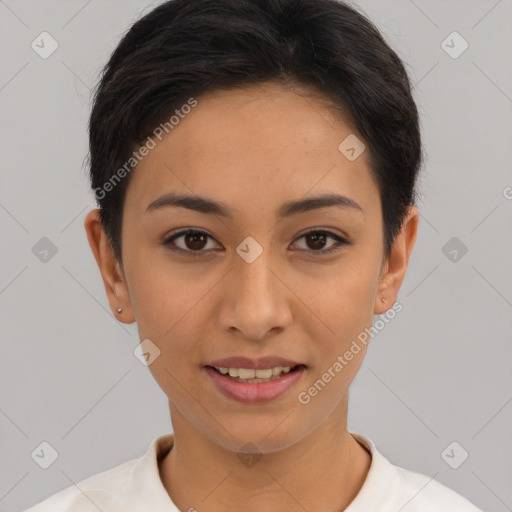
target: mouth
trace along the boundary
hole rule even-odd
[[[287,375],[306,368],[306,365],[302,364],[298,364],[293,366],[276,366],[267,368],[257,369],[226,367],[219,367],[208,365],[205,366],[220,374],[236,382],[253,384],[264,383],[278,380]]]
[[[248,404],[256,404],[275,400],[291,391],[293,387],[297,385],[308,368],[303,364],[295,364],[291,366],[275,366],[264,368],[251,368],[205,365],[204,370],[213,383],[216,390],[229,399]]]

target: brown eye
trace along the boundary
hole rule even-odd
[[[207,237],[203,233],[189,232],[184,237],[184,241],[186,246],[191,249],[198,250],[202,249],[206,245]]]
[[[214,240],[206,232],[197,230],[186,230],[175,234],[167,238],[163,241],[163,245],[168,246],[174,251],[187,253],[195,256],[207,252],[204,247],[207,247],[209,239]],[[182,238],[180,245],[174,242]]]
[[[315,232],[314,233],[306,235],[306,240],[310,241],[312,243],[307,245],[309,246],[307,247],[317,250],[323,249],[326,243],[326,241],[327,237],[326,237],[325,233],[321,233]]]
[[[323,230],[313,230],[302,235],[298,240],[304,239],[306,242],[306,249],[299,249],[308,252],[318,253],[321,255],[329,254],[338,251],[344,245],[351,244],[347,240],[331,232]],[[338,243],[332,244],[325,250],[326,244],[329,239],[333,240]]]

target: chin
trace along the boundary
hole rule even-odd
[[[244,451],[264,454],[277,452],[285,449],[295,444],[307,436],[310,431],[305,428],[303,420],[296,425],[297,418],[291,419],[296,415],[285,412],[277,417],[274,413],[270,416],[258,418],[254,416],[236,420],[231,419],[228,423],[221,422],[222,426],[226,423],[229,434],[220,426],[215,432],[211,432],[211,422],[208,427],[207,437],[223,448],[235,452],[240,452],[245,445]]]

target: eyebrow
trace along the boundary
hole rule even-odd
[[[172,193],[168,193],[156,199],[147,206],[146,212],[149,212],[164,208],[175,207],[185,208],[206,214],[212,214],[219,215],[226,218],[233,219],[233,211],[224,203],[205,197]],[[279,209],[277,213],[278,218],[283,218],[321,208],[336,206],[342,208],[348,208],[362,212],[362,207],[354,200],[346,196],[335,194],[325,194],[309,198],[286,202]]]

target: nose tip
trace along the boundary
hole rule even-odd
[[[251,264],[243,259],[236,264],[228,286],[230,298],[226,303],[223,310],[222,321],[226,328],[242,332],[245,337],[255,340],[260,340],[273,331],[282,331],[291,321],[291,314],[283,289],[285,289],[266,259],[260,255]]]

